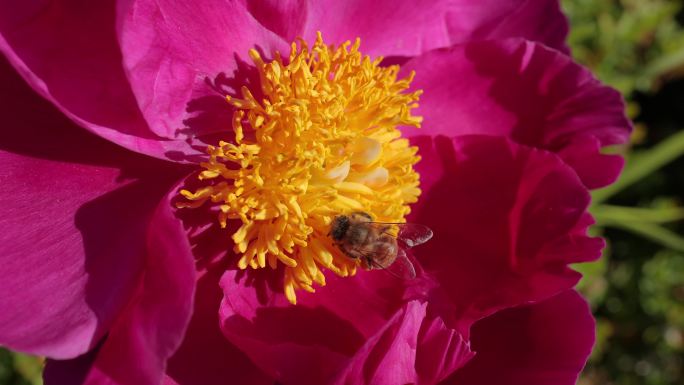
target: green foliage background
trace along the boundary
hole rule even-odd
[[[626,155],[628,162],[622,177],[611,187],[595,192],[592,211],[597,220],[594,232],[607,238],[609,245],[601,261],[576,267],[586,274],[579,288],[590,300],[597,319],[598,341],[588,365],[579,381],[579,385],[684,385],[684,235],[684,147],[684,28],[684,0],[563,0],[562,4],[571,20],[570,44],[575,58],[588,67],[602,80],[621,91],[628,103],[628,112],[636,127],[630,146],[613,149]],[[0,385],[37,385],[41,383],[42,360],[0,349]]]
[[[628,103],[628,112],[635,122],[635,130],[630,148],[615,149],[627,154],[627,165],[618,183],[594,193],[592,211],[597,220],[594,231],[606,237],[609,245],[601,261],[579,267],[586,275],[579,288],[589,298],[598,322],[598,340],[591,359],[580,380],[580,385],[671,385],[684,384],[684,236],[684,208],[680,205],[684,199],[684,72],[683,2],[678,0],[564,0],[563,5],[571,20],[570,44],[576,59],[591,68],[600,79],[621,91]]]

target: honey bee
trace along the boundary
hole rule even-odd
[[[340,215],[333,218],[329,235],[341,252],[351,258],[361,260],[364,268],[368,270],[377,269],[385,269],[392,274],[401,278],[415,278],[416,274],[413,265],[407,255],[407,249],[426,242],[432,237],[433,233],[428,227],[422,225],[407,223],[392,223],[374,222],[370,214],[363,212],[356,212],[349,215]],[[394,228],[399,228],[396,236],[391,233]]]

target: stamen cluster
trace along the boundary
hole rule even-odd
[[[218,207],[218,222],[226,228],[230,220],[239,220],[241,224],[232,235],[239,268],[276,268],[279,261],[285,265],[284,289],[289,302],[296,303],[296,288],[314,292],[313,283],[326,284],[321,268],[326,268],[341,276],[354,275],[359,262],[341,253],[328,237],[331,221],[336,215],[357,211],[370,212],[378,221],[402,222],[419,195],[419,177],[412,167],[418,161],[417,150],[402,138],[397,126],[419,127],[422,119],[411,115],[421,91],[406,92],[414,75],[397,80],[398,66],[381,67],[382,58],[372,59],[359,53],[360,39],[337,46],[325,45],[320,33],[311,49],[302,39],[292,44],[289,59],[283,60],[277,53],[274,60],[267,63],[255,49],[250,50],[249,54],[260,76],[262,99],[258,100],[247,87],[241,89],[241,98],[226,97],[235,110],[232,125],[235,137],[234,142],[222,141],[208,148],[209,160],[200,165],[205,169],[198,175],[203,186],[194,191],[181,190],[185,200],[180,207],[198,207],[208,202]]]

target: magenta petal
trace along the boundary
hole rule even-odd
[[[78,357],[67,360],[57,360],[47,359],[45,365],[43,372],[43,380],[45,385],[88,385],[112,384],[105,379],[101,377],[94,381],[90,381],[90,384],[85,382],[94,363],[104,340],[102,340],[100,344],[92,350]]]
[[[318,288],[314,294],[304,293],[298,294],[298,305],[314,308],[323,308],[338,318],[347,321],[366,338],[369,338],[383,328],[387,323],[406,302],[404,298],[409,296],[407,292],[424,292],[435,283],[417,279],[410,283],[416,287],[405,287],[405,283],[384,272],[376,272],[359,271],[354,278],[342,278],[329,273],[324,287]]]
[[[261,23],[264,27],[278,35],[288,42],[294,41],[297,37],[301,37],[307,20],[309,1],[305,0],[243,0],[245,6],[252,16]]]
[[[362,41],[363,52],[375,56],[414,56],[432,49],[478,40],[498,39],[516,37],[539,42],[564,52],[568,51],[565,41],[568,29],[567,21],[561,11],[557,0],[528,1],[524,0],[446,1],[442,0],[432,1],[427,5],[418,4],[414,1],[400,0],[359,1],[309,0],[242,0],[250,14],[265,27],[289,42],[301,35],[308,41],[313,41],[317,31],[321,31],[326,41],[337,44],[360,37]]]
[[[190,2],[139,0],[129,0],[118,4],[119,39],[123,56],[124,67],[143,115],[154,132],[163,137],[175,138],[186,126],[191,101],[197,103],[203,100],[213,103],[213,99],[221,99],[221,93],[211,86],[236,76],[232,83],[243,81],[242,74],[236,74],[239,61],[251,63],[248,52],[252,48],[261,49],[268,57],[276,50],[287,54],[290,48],[277,36],[260,25],[246,10],[242,4],[217,0]],[[192,135],[201,135],[202,128],[188,127],[199,131]]]
[[[70,362],[51,361],[46,372],[46,382],[61,385],[82,383],[97,384],[145,385],[159,383],[162,379],[167,360],[179,345],[190,319],[195,282],[194,261],[186,235],[180,221],[174,217],[168,196],[159,205],[149,224],[147,232],[145,270],[135,296],[126,309],[118,318],[101,347],[97,350],[95,358],[80,358]],[[88,361],[93,362],[91,366],[86,365]]]
[[[91,2],[75,5],[65,1],[44,2],[32,1],[8,2],[0,7],[0,50],[36,92],[52,102],[67,116],[92,132],[129,149],[163,158],[168,151],[187,151],[187,146],[182,143],[164,141],[151,131],[142,117],[121,65],[121,56],[115,34],[114,1]]]
[[[2,234],[2,264],[0,288],[4,294],[0,298],[0,342],[13,349],[58,358],[74,357],[92,347],[110,326],[135,289],[144,264],[144,229],[164,187],[164,179],[155,179],[125,183],[117,181],[121,174],[119,169],[106,166],[67,163],[27,157],[2,151],[0,155],[0,180],[6,192],[0,198],[0,222],[5,229]],[[63,151],[81,151],[66,140]],[[105,154],[108,147],[98,143]],[[56,143],[66,139],[60,136]]]
[[[378,0],[374,1],[354,0],[338,1],[332,0],[308,1],[306,25],[302,36],[308,41],[313,41],[317,31],[321,31],[326,42],[338,44],[361,37],[362,53],[374,56],[414,56],[432,49],[451,45],[447,29],[445,27],[445,19],[449,2],[445,0],[432,0],[429,5],[418,5],[413,0]]]
[[[364,338],[351,322],[339,318],[323,307],[292,306],[279,291],[281,286],[274,277],[278,273],[261,271],[248,275],[230,269],[222,277],[221,284],[224,294],[220,312],[221,328],[226,338],[251,358],[254,363],[266,373],[286,384],[298,384],[305,385],[326,383],[332,376],[363,343]]]
[[[452,43],[459,44],[474,40],[502,39],[516,37],[538,42],[566,53],[569,51],[565,42],[568,31],[568,23],[560,8],[559,0],[481,0],[477,1],[465,0],[452,1],[446,23]]]
[[[3,134],[0,138],[0,179],[6,191],[0,198],[0,222],[5,228],[2,238],[0,290],[5,294],[0,297],[0,343],[13,349],[58,358],[74,357],[92,347],[110,327],[135,290],[144,264],[145,243],[144,229],[158,202],[176,177],[177,170],[168,163],[132,153],[93,135],[76,126],[46,101],[31,91],[6,63],[0,63],[0,81],[7,93],[0,93],[0,103],[3,113]]]
[[[338,374],[334,384],[434,384],[465,364],[473,355],[467,344],[460,335],[449,329],[438,318],[427,322],[426,303],[421,304],[417,301],[410,301],[388,321],[386,325],[368,340],[351,359],[346,367]]]
[[[86,351],[102,336],[132,294],[143,268],[144,238],[141,234],[154,205],[154,186],[144,183],[131,183],[117,189],[117,169],[44,161],[17,156],[2,152],[0,158],[3,168],[0,178],[6,192],[0,199],[2,209],[0,222],[6,229],[2,235],[2,252],[3,266],[0,287],[4,294],[0,300],[0,341],[12,349],[59,358],[70,358]]]
[[[417,166],[425,193],[409,221],[430,225],[435,235],[430,242],[414,250],[422,266],[439,282],[441,290],[449,301],[439,301],[452,311],[450,320],[460,325],[459,330],[465,332],[471,322],[500,309],[546,298],[573,286],[579,278],[579,274],[569,269],[567,264],[599,258],[603,241],[586,237],[586,229],[589,224],[585,211],[589,202],[589,194],[573,171],[554,154],[518,145],[503,137],[479,136],[464,136],[453,138],[414,138],[414,144],[418,145],[423,159]]]
[[[601,144],[597,138],[590,135],[585,137],[578,135],[572,138],[566,146],[560,150],[559,154],[564,161],[578,173],[583,178],[583,182],[589,189],[593,189],[603,187],[613,183],[619,175],[624,165],[624,161],[623,156],[603,154],[600,151]]]
[[[416,351],[418,335],[418,330],[426,314],[426,304],[421,304],[417,301],[411,301],[405,305],[401,311],[397,312],[376,335],[366,341],[363,347],[361,347],[349,364],[339,375],[334,384],[398,384],[417,383],[417,378],[415,369]]]
[[[219,279],[222,273],[222,269],[213,269],[204,273],[198,280],[193,315],[184,339],[178,350],[169,360],[167,369],[168,383],[176,385],[213,384],[229,383],[249,385],[272,385],[274,380],[262,372],[239,350],[224,337],[219,327],[220,322],[218,311],[221,302],[222,294],[219,284]]]
[[[327,277],[327,286],[318,288],[315,293],[298,293],[298,305],[291,306],[280,291],[280,284],[272,272],[240,273],[228,270],[221,281],[225,297],[221,307],[222,329],[226,337],[248,355],[255,364],[284,384],[309,384],[348,383],[361,384],[414,382],[429,384],[442,379],[466,362],[470,357],[468,345],[458,332],[446,326],[440,319],[426,315],[426,305],[416,301],[402,300],[402,283],[395,278],[382,272],[361,272],[353,278]],[[421,285],[417,285],[412,292],[421,292]],[[397,362],[403,362],[399,371]]]
[[[441,318],[434,318],[430,319],[428,316],[421,327],[419,338],[419,342],[416,355],[416,368],[420,384],[433,384],[438,382],[457,370],[469,361],[474,355],[470,348],[470,342],[464,340],[463,336],[453,329],[447,327]]]
[[[489,134],[507,136],[519,143],[557,152],[570,163],[587,186],[592,188],[609,184],[616,178],[619,170],[614,161],[601,158],[598,154],[599,147],[626,142],[632,126],[624,115],[624,105],[618,92],[602,85],[586,70],[575,64],[569,57],[540,45],[519,40],[472,43],[426,54],[410,61],[401,69],[405,74],[412,70],[417,72],[412,87],[425,90],[416,113],[424,116],[423,132],[429,135]],[[587,167],[582,157],[600,161],[596,167]],[[405,134],[416,135],[422,134],[414,130]]]
[[[443,384],[464,385],[488,385],[495,384],[518,385],[575,385],[579,373],[582,369],[590,353],[595,339],[594,323],[588,304],[574,291],[567,291],[552,298],[534,305],[507,310],[476,323],[472,332],[472,344],[476,354],[475,358]]]

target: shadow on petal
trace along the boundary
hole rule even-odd
[[[556,296],[536,304],[506,310],[476,323],[473,329],[472,345],[477,354],[473,360],[442,384],[447,385],[487,385],[496,384],[519,385],[574,385],[580,372],[585,364],[595,340],[595,326],[588,304],[575,291],[566,291]]]
[[[158,383],[162,380],[167,360],[180,344],[190,319],[195,281],[195,274],[191,252],[181,224],[172,214],[172,210],[167,196],[157,207],[149,222],[149,226],[141,231],[146,235],[142,259],[144,271],[137,283],[135,293],[123,311],[119,313],[107,336],[94,351],[70,361],[50,361],[46,373],[46,383],[64,385],[87,383],[108,383],[132,385],[142,385]]]
[[[82,353],[97,343],[130,298],[141,274],[144,254],[145,230],[149,219],[160,198],[185,169],[122,149],[77,127],[50,104],[28,88],[14,71],[3,61],[0,65],[0,76],[9,90],[0,97],[0,103],[6,111],[0,143],[1,172],[0,179],[6,192],[0,200],[0,222],[6,230],[2,235],[3,277],[1,286],[4,293],[2,307],[13,310],[2,314],[4,328],[0,337],[2,343],[15,349],[56,358],[70,358]]]
[[[182,344],[176,353],[170,358],[167,371],[169,376],[179,385],[210,384],[229,383],[252,385],[262,384],[269,385],[273,384],[273,380],[250,361],[244,353],[224,337],[219,327],[219,311],[221,299],[221,291],[219,285],[219,280],[226,265],[216,265],[211,269],[202,272],[197,284],[194,309],[194,313]]]

